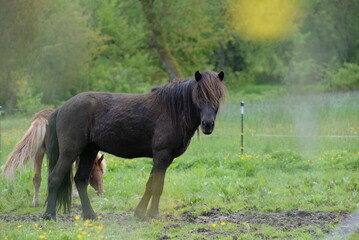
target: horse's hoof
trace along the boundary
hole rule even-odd
[[[143,220],[147,220],[146,211],[137,210],[136,208],[134,215],[136,218],[143,221]]]
[[[159,217],[159,213],[157,212],[153,212],[149,210],[147,213],[147,218],[152,219],[158,219]]]
[[[102,197],[104,197],[104,193],[102,192],[97,192],[97,196]]]
[[[43,220],[52,220],[56,221],[56,215],[52,214],[44,213],[42,217]]]

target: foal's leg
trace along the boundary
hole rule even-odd
[[[73,189],[73,195],[72,193],[73,198],[79,198],[79,194],[76,185]],[[76,171],[77,171],[79,164],[80,160],[79,156],[77,159],[76,157],[75,166]],[[73,174],[71,177],[72,182],[74,181]]]
[[[39,190],[41,182],[41,172],[44,154],[45,154],[45,149],[42,147],[41,147],[36,154],[34,161],[34,172],[33,183],[34,189],[33,206],[36,207],[38,206],[38,200]]]
[[[91,205],[90,201],[88,197],[87,189],[89,177],[98,151],[95,150],[89,147],[88,147],[81,153],[80,157],[80,161],[75,177],[75,182],[79,195],[81,202],[83,213],[84,220],[85,219],[95,219],[96,215]]]

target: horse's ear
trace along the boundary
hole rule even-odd
[[[218,75],[219,78],[222,82],[224,78],[224,73],[222,70]]]
[[[195,78],[198,83],[201,79],[202,77],[202,76],[200,72],[198,71],[196,71],[195,74]]]
[[[98,163],[101,163],[102,162],[104,158],[104,154],[101,154],[101,156],[98,160]]]

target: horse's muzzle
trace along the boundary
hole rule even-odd
[[[214,128],[214,121],[208,121],[202,120],[201,125],[202,132],[206,135],[208,135],[212,133]]]

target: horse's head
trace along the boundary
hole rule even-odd
[[[94,163],[91,173],[90,172],[89,184],[96,190],[97,194],[97,195],[102,196],[104,192],[103,181],[103,175],[106,169],[106,163],[104,159],[104,155],[102,154],[98,154]]]
[[[195,74],[195,79],[197,83],[194,89],[192,98],[199,109],[200,119],[200,125],[203,133],[207,135],[212,133],[215,123],[216,116],[219,108],[220,102],[223,98],[225,96],[226,92],[223,82],[224,76],[224,72],[217,73],[209,71],[205,71],[201,74],[198,70]]]

